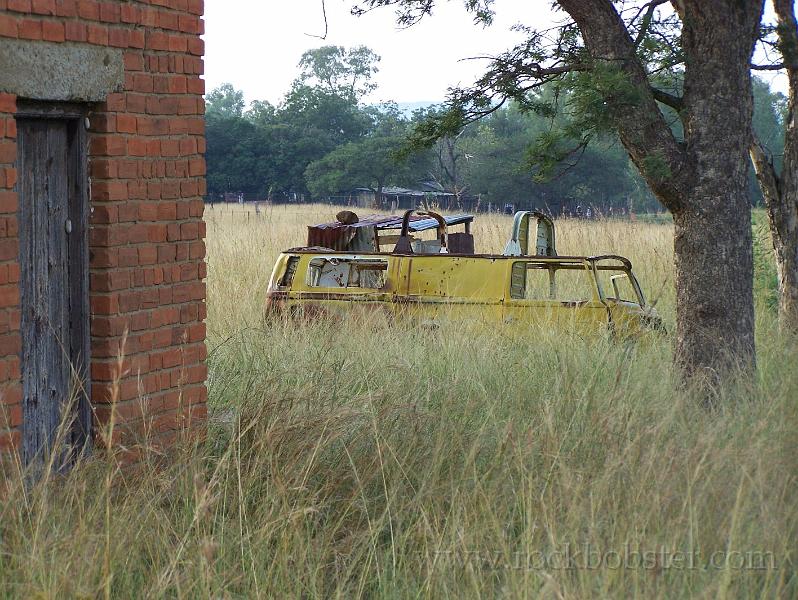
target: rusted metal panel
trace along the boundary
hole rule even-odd
[[[475,243],[473,234],[462,232],[448,233],[448,249],[451,254],[466,254],[473,255],[475,251]]]
[[[397,215],[370,215],[359,220],[358,222],[350,224],[344,224],[338,221],[313,225],[311,228],[316,229],[339,229],[347,227],[356,228],[373,226],[378,230],[401,229],[403,216]],[[409,231],[418,232],[438,227],[438,222],[435,218],[417,215],[412,215],[410,218]],[[457,214],[443,217],[448,226],[469,223],[474,220],[474,215],[468,214]]]
[[[333,221],[329,223],[322,223],[310,226],[316,229],[337,229],[343,227],[375,227],[379,230],[388,229],[400,229],[402,226],[402,216],[398,215],[370,215],[361,219],[355,223],[348,224],[344,224],[339,221]],[[439,225],[435,218],[416,215],[410,216],[410,231],[425,231],[428,229],[434,229]],[[474,220],[474,215],[460,214],[462,215],[450,215],[444,217],[447,225],[458,225],[462,223],[469,223]]]

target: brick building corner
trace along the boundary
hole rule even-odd
[[[20,448],[30,433],[26,417],[33,404],[52,400],[31,397],[22,381],[31,381],[31,390],[38,375],[24,375],[28,363],[37,334],[25,334],[25,327],[39,317],[26,317],[21,281],[28,277],[20,240],[32,237],[20,228],[42,226],[23,224],[22,217],[38,199],[34,193],[44,160],[21,157],[21,130],[36,132],[37,119],[51,119],[48,106],[69,118],[67,144],[85,143],[87,222],[84,230],[67,218],[68,235],[85,235],[87,250],[88,361],[85,402],[91,415],[88,438],[96,438],[114,409],[119,441],[126,443],[144,432],[158,445],[168,445],[183,428],[202,423],[206,417],[205,279],[206,274],[203,211],[205,163],[202,0],[99,1],[95,0],[0,0],[0,407],[0,448]],[[32,172],[20,173],[21,164],[37,165]],[[70,178],[69,193],[79,193]],[[59,337],[57,326],[48,326]]]

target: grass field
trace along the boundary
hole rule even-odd
[[[353,597],[552,598],[797,597],[798,525],[798,342],[777,332],[774,303],[774,271],[765,227],[756,219],[758,380],[719,391],[721,407],[708,413],[686,392],[676,391],[670,360],[672,340],[665,335],[636,345],[558,335],[545,328],[525,332],[451,327],[434,330],[358,320],[348,323],[263,321],[264,291],[278,251],[303,243],[308,223],[331,219],[336,209],[325,206],[264,208],[259,216],[208,209],[209,398],[213,420],[206,444],[186,445],[164,467],[153,452],[137,473],[119,474],[111,462],[87,461],[63,479],[44,482],[27,491],[13,476],[0,502],[0,586],[7,597]],[[631,258],[645,291],[673,331],[674,299],[670,226],[649,222],[557,222],[560,253],[620,253]],[[501,251],[509,231],[509,216],[480,217],[475,228],[478,250]]]

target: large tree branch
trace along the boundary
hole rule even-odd
[[[786,69],[794,73],[798,73],[798,24],[796,21],[794,0],[773,0],[775,11],[777,15],[778,23],[776,30],[779,42],[778,45],[781,52]]]
[[[523,77],[536,80],[548,77],[562,75],[574,72],[586,71],[590,68],[586,65],[576,64],[560,65],[544,67],[539,63],[524,63],[520,60],[516,59],[511,60],[503,56],[473,56],[466,60],[489,60],[493,62],[495,66],[500,67],[513,74],[518,78]]]
[[[778,22],[776,30],[778,39],[778,45],[787,74],[789,85],[789,93],[785,123],[785,139],[782,176],[782,184],[787,193],[782,194],[790,197],[793,205],[798,204],[798,22],[796,18],[794,0],[773,0]],[[798,206],[793,206],[794,219],[798,219]],[[793,227],[798,231],[798,222]]]
[[[651,88],[654,99],[663,104],[672,108],[678,112],[682,110],[684,106],[683,99],[682,97],[678,96],[656,88]]]
[[[776,29],[779,49],[782,55],[783,64],[788,76],[789,86],[788,116],[786,124],[786,142],[795,144],[796,158],[798,162],[798,125],[796,121],[796,112],[798,112],[798,22],[795,15],[794,0],[773,0],[774,7],[777,15],[778,24]],[[798,168],[797,161],[795,167]]]
[[[602,92],[622,142],[636,165],[656,195],[669,210],[676,212],[682,208],[683,182],[680,176],[683,166],[684,157],[682,149],[658,107],[644,67],[636,55],[633,41],[626,26],[610,0],[559,0],[559,4],[577,23],[590,56],[597,64],[618,70],[624,75],[634,101],[624,101],[607,90]]]
[[[769,206],[772,231],[780,235],[780,242],[794,248],[798,245],[798,22],[796,18],[794,0],[773,0],[778,23],[776,29],[779,50],[787,73],[789,85],[789,93],[785,123],[785,141],[781,176],[777,179],[780,204],[773,209]],[[791,317],[798,328],[798,316],[792,314]]]
[[[769,217],[769,222],[775,245],[779,243],[788,233],[785,228],[788,218],[788,208],[782,193],[782,183],[767,149],[754,134],[749,153],[756,177],[761,189]]]
[[[776,64],[767,64],[763,65],[755,64],[751,64],[751,69],[759,71],[772,71],[785,69],[785,63],[778,63]]]
[[[757,179],[760,185],[765,201],[768,206],[778,204],[780,195],[779,187],[780,183],[775,167],[765,148],[754,133],[752,143],[749,149],[749,153]]]

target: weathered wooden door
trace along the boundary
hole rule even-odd
[[[86,161],[83,118],[77,112],[51,107],[33,107],[17,116],[19,220],[23,407],[23,456],[28,463],[53,457],[55,469],[64,468],[87,446],[91,422],[88,395],[89,344]]]

